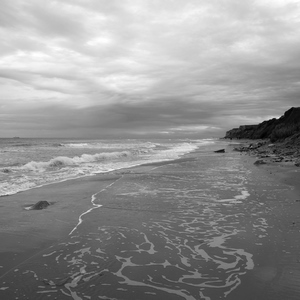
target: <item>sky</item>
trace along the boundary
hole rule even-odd
[[[198,138],[223,137],[226,131],[244,124],[255,124],[274,117],[278,118],[291,107],[300,106],[300,2],[296,0],[106,0],[1,0],[0,21],[0,137],[58,137],[99,138],[111,136],[118,137],[193,137]]]

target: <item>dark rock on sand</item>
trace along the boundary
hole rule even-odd
[[[253,163],[256,165],[260,165],[265,164],[267,163],[263,160],[258,160]]]
[[[225,149],[222,149],[214,151],[216,153],[225,153]]]
[[[257,143],[251,143],[248,141],[243,141],[240,146],[233,149],[235,151],[244,152],[257,157],[260,161],[263,157],[268,161],[279,163],[284,162],[294,162],[295,166],[300,167],[300,107],[295,108],[293,107],[285,112],[283,116],[278,119],[273,119],[265,121],[257,125],[244,125],[226,132],[225,138],[246,139],[257,139]],[[255,164],[260,164],[259,162]]]
[[[28,210],[39,210],[47,208],[50,204],[48,201],[41,201],[37,202],[37,203],[26,208]]]
[[[264,159],[265,161],[270,162],[274,162],[278,163],[283,162],[294,162],[295,166],[297,166],[297,163],[300,164],[300,146],[292,144],[288,141],[278,142],[270,147],[267,140],[263,143],[259,142],[253,145],[254,144],[250,144],[245,143],[240,145],[239,147],[234,147],[233,151],[243,152],[256,157],[260,160]]]

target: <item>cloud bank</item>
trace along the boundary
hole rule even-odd
[[[96,138],[106,135],[167,135],[223,136],[225,131],[235,126],[260,122],[265,119],[278,116],[292,106],[299,106],[300,84],[300,4],[292,0],[264,0],[256,1],[214,0],[210,1],[188,0],[83,0],[45,1],[5,0],[1,2],[0,23],[0,136],[92,137]]]

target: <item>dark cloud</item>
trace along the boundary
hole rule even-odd
[[[159,135],[161,131],[168,131],[172,133],[174,128],[184,126],[196,126],[203,125],[212,127],[216,125],[210,121],[213,116],[212,111],[204,109],[198,103],[188,103],[177,99],[168,101],[156,102],[151,101],[142,103],[130,103],[116,104],[104,106],[96,106],[78,109],[62,105],[50,105],[33,109],[29,109],[25,107],[16,108],[12,111],[7,111],[2,116],[3,125],[7,128],[12,127],[16,128],[21,127],[24,123],[23,129],[28,130],[33,130],[41,125],[41,129],[46,129],[50,132],[59,132],[64,134],[69,131],[76,132],[80,132],[92,136],[100,136],[108,132],[117,135],[122,133],[130,135],[131,134],[146,133],[150,131]]]

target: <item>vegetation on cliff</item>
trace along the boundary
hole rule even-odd
[[[283,116],[278,119],[274,118],[263,122],[257,125],[244,125],[233,129],[226,132],[225,138],[242,139],[270,139],[271,142],[282,141],[288,139],[290,143],[300,144],[300,107],[293,107],[285,112]]]

